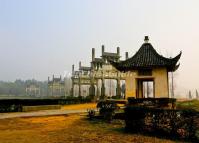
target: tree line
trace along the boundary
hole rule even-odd
[[[39,86],[40,87],[41,95],[42,96],[46,96],[47,94],[47,81],[38,81],[34,79],[30,80],[24,80],[18,79],[13,82],[7,81],[0,81],[0,95],[18,96],[25,96],[26,94],[26,88],[28,85],[33,83]]]

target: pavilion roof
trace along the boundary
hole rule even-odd
[[[141,47],[136,53],[135,55],[128,59],[127,60],[118,62],[110,61],[113,66],[117,69],[121,71],[127,71],[132,70],[145,69],[157,67],[165,67],[169,70],[167,71],[174,71],[179,67],[179,63],[177,66],[177,63],[181,56],[182,52],[179,53],[176,57],[172,58],[168,58],[164,57],[161,55],[157,53],[157,52],[150,43],[144,43]]]

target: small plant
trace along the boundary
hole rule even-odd
[[[95,110],[91,109],[87,109],[89,119],[92,120],[95,116]]]
[[[113,118],[115,114],[115,112],[118,108],[119,110],[119,108],[116,103],[115,101],[111,101],[107,100],[105,101],[100,101],[97,105],[98,110],[99,108],[99,114],[102,115],[105,120],[111,122],[111,121]]]

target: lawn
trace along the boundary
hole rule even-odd
[[[199,100],[187,100],[189,101],[185,101],[177,102],[177,108],[180,109],[193,109],[199,112]]]

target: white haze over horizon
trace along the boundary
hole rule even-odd
[[[82,61],[82,65],[89,66],[91,59],[91,49],[96,47],[96,57],[101,56],[101,45],[105,44],[105,51],[112,52],[116,52],[116,47],[119,46],[122,59],[124,59],[126,50],[129,52],[129,57],[133,56],[143,43],[144,36],[148,35],[151,43],[157,52],[167,57],[174,57],[182,50],[182,56],[180,60],[180,66],[175,76],[176,91],[176,95],[187,95],[189,90],[195,91],[195,89],[199,89],[199,63],[199,44],[198,40],[199,36],[199,0],[169,0],[165,1],[155,0],[81,0],[14,0],[0,0],[0,63],[1,67],[0,74],[0,80],[7,81],[13,81],[16,79],[26,79],[47,80],[48,76],[52,77],[53,73],[56,76],[65,75],[70,76],[72,64],[75,64],[75,69],[78,69],[78,62]]]

